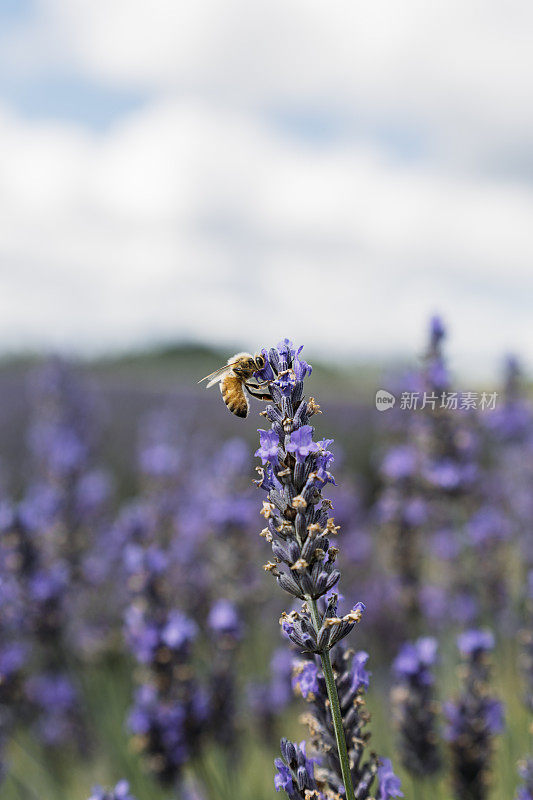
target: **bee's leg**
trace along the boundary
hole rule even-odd
[[[251,381],[245,381],[244,386],[248,389],[263,390],[270,385],[271,381],[265,381],[259,382],[254,379]]]
[[[250,386],[250,384],[245,383],[244,385],[249,394],[254,397],[261,400],[268,401],[273,400],[269,392],[268,394],[261,392],[260,387],[266,384],[262,384],[257,386]],[[253,391],[257,389],[260,391]]]

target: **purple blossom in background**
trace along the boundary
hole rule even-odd
[[[496,541],[509,539],[511,532],[511,527],[508,519],[501,509],[488,506],[482,506],[470,519],[467,528],[469,537],[475,546],[483,545],[491,540]]]
[[[416,676],[420,683],[427,685],[431,685],[434,681],[434,677],[431,671],[435,664],[438,646],[436,639],[432,637],[423,637],[412,643],[407,643],[403,646],[393,664],[393,669],[397,677],[404,680],[408,680]]]
[[[180,454],[173,446],[162,443],[157,443],[144,449],[141,453],[139,459],[141,471],[147,475],[157,478],[168,478],[177,475],[181,464]]]
[[[235,605],[225,598],[217,601],[211,608],[208,617],[208,625],[213,631],[219,635],[229,636],[236,639],[240,638],[242,631],[242,624]]]
[[[113,789],[107,791],[99,786],[95,786],[92,790],[91,796],[87,800],[137,800],[130,792],[129,783],[125,780],[120,780]]]
[[[452,782],[456,798],[486,798],[494,746],[493,737],[503,731],[503,707],[499,700],[490,695],[490,652],[494,646],[494,637],[489,630],[470,630],[458,636],[458,646],[464,661],[464,684],[462,693],[456,701],[445,703],[444,709],[447,720],[446,737],[450,744],[452,763]]]
[[[494,634],[489,630],[472,629],[459,634],[457,641],[457,645],[460,652],[463,656],[474,657],[484,652],[490,651],[494,649]]]
[[[307,662],[297,662],[294,667],[294,676],[292,682],[293,690],[299,693],[305,699],[312,698],[317,693],[319,688],[318,681],[318,669],[314,662],[309,661]]]
[[[417,454],[415,448],[410,445],[403,445],[391,448],[383,460],[381,469],[384,475],[391,480],[400,480],[411,477],[415,472],[417,465]]]
[[[503,443],[509,445],[522,444],[531,437],[533,420],[532,406],[525,396],[524,385],[525,381],[520,364],[514,356],[508,356],[505,361],[504,368],[503,395],[503,402],[499,402],[490,412],[486,414],[484,422],[496,438],[499,444]]]
[[[441,760],[437,744],[438,740],[436,706],[433,686],[435,681],[433,672],[437,655],[437,641],[432,637],[423,637],[413,642],[404,643],[393,664],[394,686],[391,694],[395,721],[398,732],[398,742],[403,765],[410,774],[419,777],[425,777],[435,774],[441,766]]]
[[[363,651],[359,651],[354,654],[352,662],[352,671],[351,692],[356,693],[369,688],[371,673],[366,670],[366,665],[369,658],[369,654]]]
[[[438,315],[433,315],[430,321],[430,336],[431,346],[434,348],[438,346],[446,334],[446,329],[443,322],[442,318]]]
[[[113,482],[108,472],[102,469],[96,468],[86,472],[81,476],[75,488],[75,498],[77,511],[82,519],[93,519],[99,515],[102,509],[106,507],[110,500],[113,492]]]
[[[181,612],[177,610],[173,610],[169,612],[166,623],[161,632],[161,639],[164,644],[172,650],[181,650],[187,647],[195,638],[197,630],[196,624]]]
[[[488,698],[486,705],[486,720],[488,729],[492,735],[497,735],[503,733],[505,726],[505,720],[503,703],[495,698]]]
[[[37,711],[38,715],[35,727],[42,741],[48,746],[59,746],[75,736],[77,732],[74,721],[76,717],[75,711],[79,701],[76,691],[69,677],[65,674],[55,672],[38,674],[28,679],[25,688],[27,698]]]
[[[454,490],[460,486],[463,474],[459,466],[451,460],[442,459],[427,466],[424,474],[427,481],[437,488],[445,490]]]
[[[20,671],[28,657],[28,645],[20,640],[6,643],[0,653],[0,686],[4,686],[10,679],[13,675]]]
[[[519,787],[518,791],[515,797],[515,800],[533,800],[533,759],[530,758],[520,763],[518,771],[523,783],[523,785]]]
[[[180,776],[183,765],[200,746],[207,715],[206,695],[196,681],[191,665],[192,647],[198,631],[197,625],[188,615],[173,606],[174,592],[168,582],[172,580],[171,561],[168,552],[152,545],[149,540],[136,542],[124,549],[125,565],[129,574],[131,601],[125,612],[126,640],[142,668],[142,672],[136,672],[138,684],[128,724],[132,733],[140,737],[144,758],[163,785],[173,785]],[[135,524],[143,518],[136,515],[129,519],[136,523],[130,527],[130,532],[142,537],[152,529]]]

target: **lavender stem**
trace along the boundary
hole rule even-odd
[[[342,774],[347,800],[355,800],[355,795],[353,787],[343,724],[338,694],[333,672],[329,651],[325,650],[320,655],[321,662],[329,700]],[[318,634],[322,624],[316,600],[306,597],[310,607],[315,630]]]

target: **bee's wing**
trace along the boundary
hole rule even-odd
[[[225,365],[197,382],[200,383],[207,380],[208,382],[206,388],[209,388],[219,381],[223,377],[225,373],[229,372],[232,368],[238,362],[234,362]]]

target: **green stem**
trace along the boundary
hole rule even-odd
[[[355,800],[355,795],[352,780],[347,749],[339,699],[334,677],[329,651],[324,651],[320,655],[332,716],[333,724],[342,774],[346,795],[346,800]],[[308,603],[310,607],[315,628],[318,634],[322,624],[316,601],[308,597]]]

